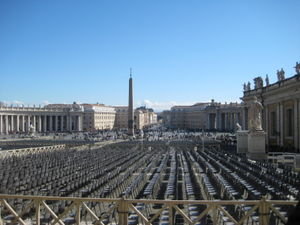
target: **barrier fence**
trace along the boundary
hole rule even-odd
[[[66,145],[64,144],[60,144],[62,145],[51,145],[47,146],[33,147],[16,149],[4,150],[0,151],[0,158],[4,158],[8,157],[19,156],[28,154],[37,153],[48,151],[53,151],[62,150],[66,148]]]
[[[25,225],[34,224],[38,225],[47,224],[58,224],[62,225],[73,224],[118,224],[122,225],[133,224],[188,224],[192,225],[207,224],[224,224],[228,225],[255,224],[263,225],[280,224],[286,224],[288,214],[288,210],[291,211],[297,203],[297,201],[287,201],[267,200],[264,198],[260,200],[236,200],[232,201],[222,200],[214,200],[210,201],[202,200],[172,200],[130,199],[86,198],[64,197],[34,196],[6,195],[0,195],[0,224],[20,224]]]

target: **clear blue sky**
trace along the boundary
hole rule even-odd
[[[56,0],[50,1],[0,0],[0,101],[11,102],[22,102],[26,104],[39,104],[44,102],[59,103],[86,102],[91,103],[100,102],[110,105],[127,105],[129,67],[133,67],[135,102],[137,106],[144,103],[161,110],[171,104],[184,104],[207,101],[213,98],[219,102],[239,101],[242,94],[242,83],[252,81],[254,77],[269,74],[270,82],[276,82],[276,70],[284,67],[287,77],[294,75],[294,68],[296,61],[300,61],[300,1],[278,0],[221,1],[159,0],[100,0],[94,1]]]

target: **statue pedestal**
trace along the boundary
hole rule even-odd
[[[248,151],[248,132],[249,134],[248,130],[240,130],[236,132],[237,140],[237,153],[247,153]]]
[[[248,135],[248,148],[247,155],[250,159],[257,160],[262,160],[267,158],[265,150],[266,134],[263,130],[259,131],[250,131]]]

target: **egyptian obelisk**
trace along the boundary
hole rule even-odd
[[[128,135],[133,136],[134,136],[134,119],[133,102],[133,86],[132,75],[132,71],[130,68],[130,72],[129,87],[129,96],[128,113]]]

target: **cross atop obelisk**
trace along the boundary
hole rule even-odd
[[[129,96],[128,113],[128,135],[133,136],[134,136],[134,118],[133,101],[133,87],[132,74],[132,70],[130,67],[130,71],[129,86]]]

